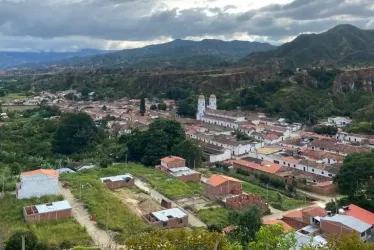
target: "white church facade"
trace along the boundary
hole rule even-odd
[[[196,117],[197,120],[202,121],[209,124],[213,124],[230,128],[237,129],[239,128],[239,123],[242,122],[246,121],[245,117],[238,116],[236,115],[232,115],[224,113],[226,111],[220,112],[217,108],[217,99],[215,95],[211,94],[209,98],[209,104],[206,106],[205,96],[201,94],[199,97],[198,102],[198,109]]]

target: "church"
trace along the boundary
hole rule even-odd
[[[245,116],[239,114],[235,111],[231,111],[217,110],[217,99],[215,95],[211,94],[209,98],[209,104],[210,105],[206,106],[205,96],[201,94],[198,99],[198,108],[196,118],[197,120],[202,121],[206,123],[218,125],[235,129],[239,129],[239,123],[247,121],[246,120]]]

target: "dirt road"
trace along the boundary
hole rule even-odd
[[[59,183],[59,194],[63,195],[69,202],[72,207],[73,215],[74,217],[81,226],[85,227],[87,232],[93,240],[96,246],[98,246],[102,249],[115,249],[120,247],[113,241],[111,235],[105,231],[98,228],[95,223],[90,220],[90,215],[86,209],[84,208],[84,204],[78,200],[74,198],[74,197],[70,190],[63,188],[61,183]]]
[[[139,179],[135,179],[135,182],[134,182],[137,187],[149,193],[153,199],[157,200],[159,203],[163,199],[169,200],[169,199],[160,193],[155,190],[151,188],[144,182]],[[180,207],[174,202],[172,202],[172,207],[177,207],[181,209],[183,211],[188,214],[189,225],[195,227],[205,227],[208,226],[199,219],[192,213],[188,211],[187,211]]]

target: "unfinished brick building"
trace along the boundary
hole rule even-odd
[[[100,178],[101,182],[105,185],[106,188],[111,189],[116,189],[124,187],[132,187],[134,184],[134,180],[133,176],[129,174],[124,174],[126,175],[121,175],[108,177]]]
[[[165,228],[180,228],[188,226],[188,215],[178,208],[170,208],[172,209],[168,209],[155,212],[152,212],[148,214],[143,215],[143,220],[147,223],[158,227]]]
[[[263,214],[268,214],[270,211],[267,203],[263,198],[259,196],[254,194],[250,194],[242,193],[243,194],[229,196],[223,200],[225,202],[226,206],[231,208],[232,209],[240,209],[244,208],[249,205],[257,205],[260,209]]]
[[[72,208],[67,200],[63,200],[65,201],[60,201],[44,204],[24,207],[23,211],[24,213],[24,217],[27,222],[37,222],[57,220],[72,217]]]

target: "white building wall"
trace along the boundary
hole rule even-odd
[[[222,154],[214,155],[210,155],[209,160],[210,163],[213,163],[223,161],[230,159],[232,158],[231,150],[226,149],[228,150],[225,150]]]
[[[17,194],[17,198],[20,199],[36,197],[40,197],[48,195],[57,195],[58,191],[58,178],[56,178],[46,175],[40,174],[35,175],[25,176],[24,176],[21,180],[20,186]]]

